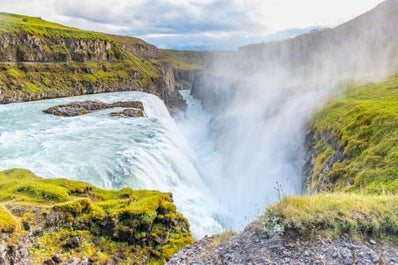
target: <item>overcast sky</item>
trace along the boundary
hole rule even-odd
[[[161,48],[190,49],[236,49],[242,45],[274,39],[290,37],[318,27],[333,27],[367,11],[374,7],[384,0],[117,0],[0,0],[0,11],[43,17],[44,19],[84,29],[139,37]]]

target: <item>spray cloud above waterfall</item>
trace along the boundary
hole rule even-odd
[[[201,100],[205,108],[211,112],[213,116],[209,124],[210,131],[219,151],[223,154],[223,170],[222,177],[213,183],[212,190],[225,209],[229,210],[234,219],[233,228],[241,227],[247,218],[252,218],[258,214],[258,210],[276,199],[275,186],[287,195],[301,193],[303,180],[302,174],[303,146],[306,131],[305,126],[313,111],[327,102],[328,98],[337,93],[344,83],[385,76],[398,67],[398,48],[396,44],[398,40],[397,18],[393,14],[398,13],[398,0],[389,0],[357,18],[333,29],[319,30],[290,39],[278,42],[264,43],[242,47],[238,52],[224,53],[215,57],[211,69],[194,81],[193,95]]]

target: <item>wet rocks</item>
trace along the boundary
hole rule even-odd
[[[93,111],[114,108],[128,108],[120,112],[115,112],[111,113],[111,116],[136,117],[144,117],[144,107],[142,102],[138,101],[121,101],[113,103],[106,103],[99,101],[94,101],[86,100],[88,101],[74,102],[70,103],[51,107],[42,112],[59,116],[65,116],[69,117],[81,115],[93,112]]]
[[[110,116],[125,117],[143,117],[145,116],[143,111],[139,109],[132,109],[128,108],[130,109],[124,109],[123,111],[119,112],[113,112],[109,114]]]

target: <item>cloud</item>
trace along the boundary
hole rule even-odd
[[[292,0],[133,0],[117,0],[32,0],[28,1],[18,0],[0,0],[1,9],[5,11],[42,17],[46,19],[85,29],[134,36],[139,36],[157,45],[172,48],[183,48],[182,43],[187,43],[186,47],[197,47],[201,49],[218,48],[225,44],[225,49],[236,48],[240,45],[251,43],[247,41],[260,41],[267,40],[267,36],[281,31],[286,33],[288,29],[307,28],[317,26],[333,26],[345,21],[373,7],[383,0],[304,0],[300,1]]]

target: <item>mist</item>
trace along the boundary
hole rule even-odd
[[[213,115],[208,125],[211,140],[215,142],[215,149],[222,154],[222,174],[209,182],[210,189],[223,209],[227,210],[232,229],[240,229],[251,220],[263,212],[265,207],[284,196],[304,193],[302,166],[304,151],[303,145],[306,132],[306,124],[315,110],[325,105],[331,97],[336,97],[344,92],[345,84],[365,82],[382,78],[398,70],[398,19],[395,15],[398,11],[398,0],[390,0],[381,4],[376,8],[355,19],[333,29],[322,29],[290,39],[277,42],[263,43],[242,47],[239,51],[215,55],[209,68],[204,74],[196,77],[191,94],[201,100],[203,107]]]

